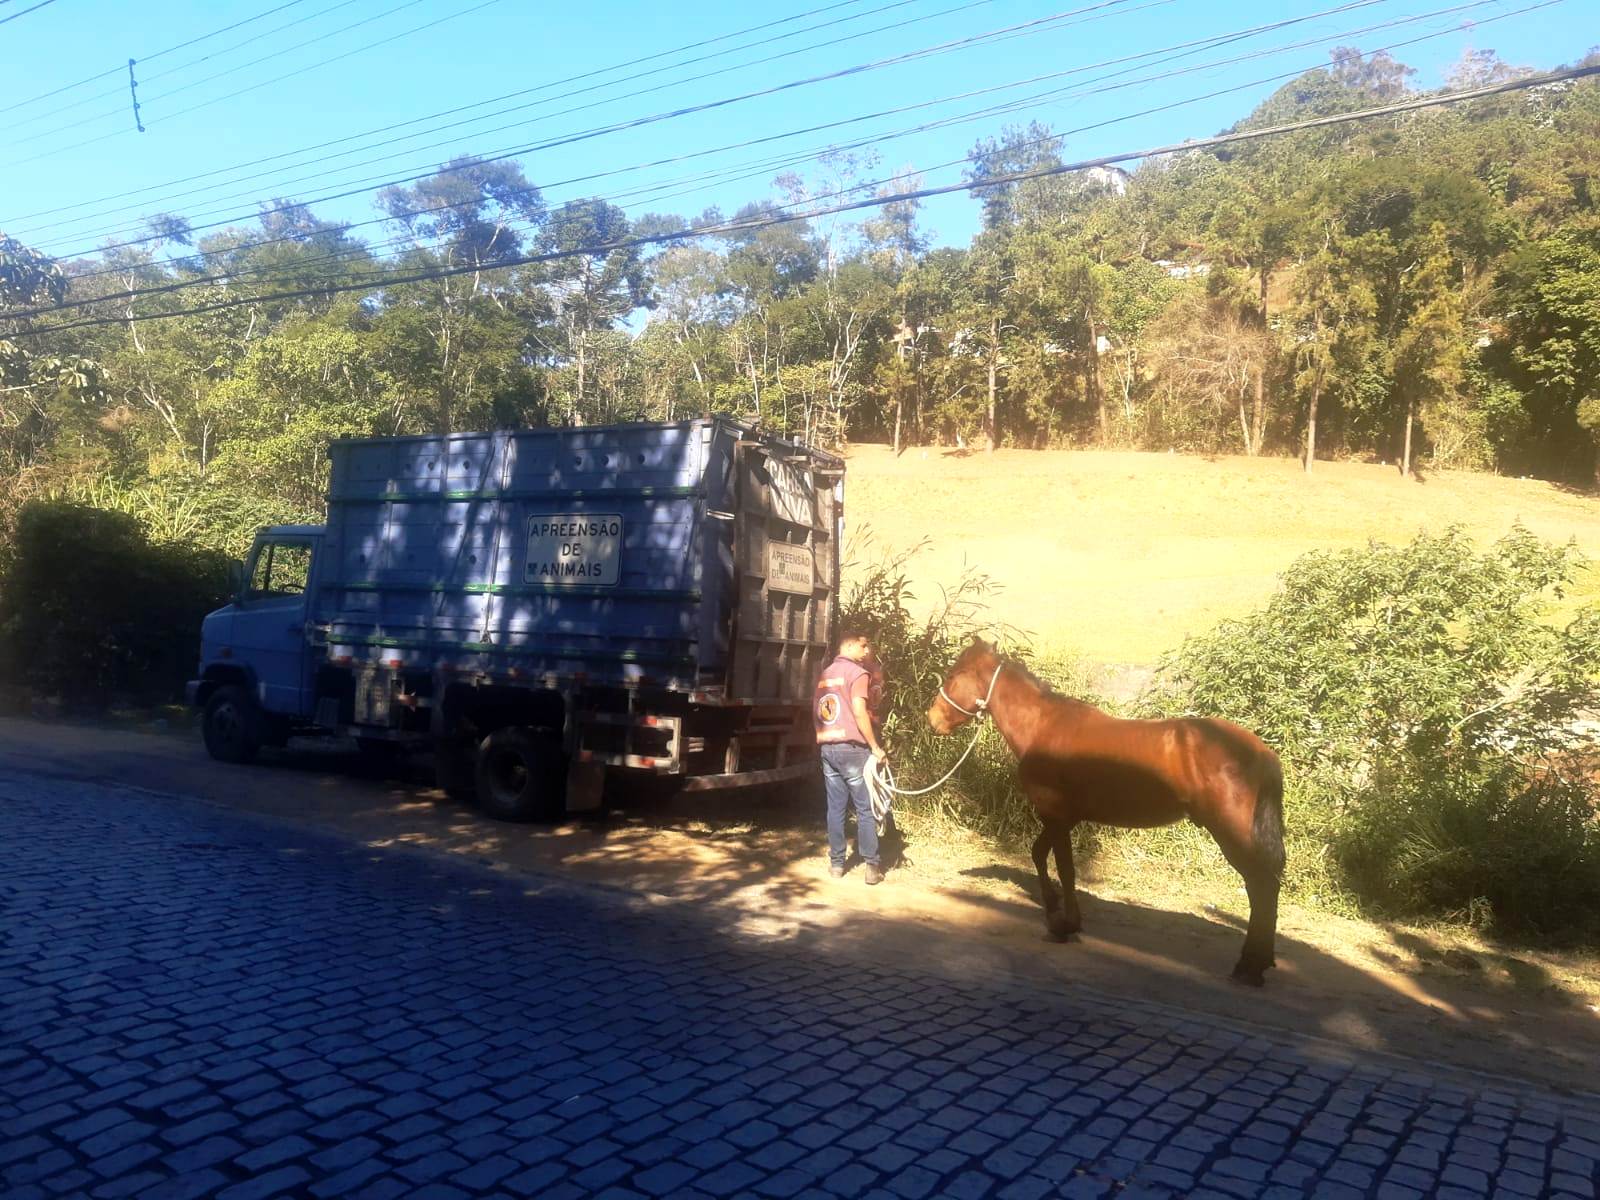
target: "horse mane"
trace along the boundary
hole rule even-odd
[[[1039,677],[1034,671],[1018,658],[1000,653],[998,649],[985,643],[982,648],[993,657],[994,662],[1019,674],[1045,697],[1055,701],[1084,708],[1095,708],[1093,704],[1080,698],[1063,693],[1050,682]],[[967,659],[978,647],[971,647],[958,660],[958,664]]]
[[[1041,678],[1024,663],[1015,657],[997,656],[1004,665],[1014,670],[1038,689],[1043,696],[1055,701],[1083,708],[1095,708],[1093,704],[1080,698],[1063,693],[1048,681]]]
[[[1005,665],[1015,670],[1046,695],[1066,699],[1070,699],[1056,689],[1054,685],[1038,676],[1023,662],[1014,658],[1001,658]]]

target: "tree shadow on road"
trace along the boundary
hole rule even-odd
[[[115,732],[0,721],[0,754],[11,766],[183,795],[346,837],[376,853],[404,849],[440,852],[528,877],[531,889],[559,880],[601,886],[648,903],[687,903],[740,935],[859,954],[876,962],[923,963],[953,977],[1040,980],[1058,988],[1074,984],[1333,1039],[1357,1052],[1390,1051],[1582,1086],[1600,1064],[1600,1023],[1586,1001],[1540,963],[1509,955],[1484,956],[1483,971],[1451,967],[1444,945],[1423,932],[1348,922],[1367,941],[1365,957],[1350,955],[1286,906],[1278,968],[1261,991],[1233,986],[1227,978],[1242,939],[1244,911],[1163,909],[1139,903],[1137,895],[1083,893],[1084,935],[1073,945],[1046,943],[1033,871],[979,847],[957,849],[958,870],[945,870],[951,850],[937,842],[919,865],[903,846],[888,853],[915,863],[876,888],[861,887],[859,871],[844,880],[828,879],[821,799],[808,792],[621,795],[603,815],[554,825],[510,825],[494,822],[431,787],[426,762],[400,764],[387,776],[351,755],[296,748],[270,755],[260,767],[232,768],[209,762],[196,744]]]

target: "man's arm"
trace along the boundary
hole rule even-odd
[[[851,699],[852,709],[858,726],[862,732],[872,753],[882,759],[888,756],[878,740],[871,713],[867,703],[868,681],[864,674],[851,688]]]

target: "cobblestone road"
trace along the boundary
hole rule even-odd
[[[1073,991],[985,990],[883,965],[834,961],[735,936],[702,915],[400,853],[378,852],[174,799],[12,775],[0,779],[0,1186],[5,1197],[431,1197],[522,1196],[1093,1197],[1593,1197],[1600,1154],[1600,1107],[1495,1081],[1441,1077],[1394,1062],[1346,1062],[1319,1046],[1191,1020],[1180,1012]]]

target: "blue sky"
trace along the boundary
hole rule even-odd
[[[1363,0],[1335,13],[1164,62],[1095,64],[1334,8],[1337,0],[1220,4],[1188,0],[797,0],[760,4],[707,0],[693,7],[640,2],[537,4],[524,0],[161,0],[151,3],[58,0],[0,26],[0,230],[55,254],[79,252],[128,235],[147,212],[178,212],[198,221],[248,221],[259,199],[311,199],[429,170],[454,153],[495,153],[869,63],[1033,21],[1039,24],[991,41],[521,155],[522,166],[551,202],[598,193],[630,210],[693,213],[775,195],[770,181],[788,159],[822,193],[834,187],[812,156],[835,142],[872,140],[881,159],[869,179],[960,160],[977,138],[1034,118],[1061,130],[1100,125],[1069,137],[1063,154],[1074,159],[1205,136],[1238,119],[1290,74],[1324,62],[1332,44],[1378,47],[1426,36],[1393,52],[1418,70],[1415,86],[1436,87],[1465,49],[1495,49],[1508,62],[1545,69],[1578,59],[1600,36],[1596,0],[1566,0],[1521,13],[1541,0],[1489,0],[1428,18],[1453,0]],[[962,194],[929,202],[923,220],[938,243],[964,243],[977,228],[978,203]],[[845,120],[848,125],[584,182],[583,177]],[[321,217],[359,222],[375,216],[369,192],[313,204]],[[792,21],[620,69],[616,65],[792,16]],[[135,131],[125,63],[136,57],[144,134]],[[276,8],[280,11],[183,50],[158,51]],[[417,119],[517,91],[525,94],[422,122]],[[959,166],[924,170],[927,185],[958,180]],[[1056,78],[962,99],[952,97],[1042,76]],[[32,98],[104,71],[107,77],[37,100]],[[380,242],[394,231],[374,224],[356,232]],[[887,135],[940,120],[949,124],[898,138]],[[1021,106],[1011,113],[967,116],[1008,102]],[[400,122],[418,122],[385,134],[350,136]],[[33,1],[0,4],[3,18]],[[917,104],[901,114],[852,119]]]

